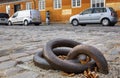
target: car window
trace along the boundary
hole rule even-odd
[[[13,18],[17,17],[18,15],[18,13],[15,13],[13,16]]]
[[[92,9],[88,9],[86,10],[81,13],[82,15],[87,14],[91,14],[93,10]]]
[[[109,7],[109,8],[111,12],[115,12],[115,10],[111,7]]]
[[[9,15],[5,13],[0,13],[0,18],[9,18]]]
[[[94,13],[102,13],[108,11],[104,8],[94,8],[93,14]]]

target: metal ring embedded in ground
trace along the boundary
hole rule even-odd
[[[98,69],[101,73],[108,74],[108,65],[106,60],[103,55],[99,50],[94,47],[86,45],[79,45],[75,47],[74,47],[70,52],[68,55],[68,59],[73,59],[79,55],[80,54],[85,54],[90,57],[96,62]]]
[[[47,60],[43,58],[43,51],[39,51],[41,52],[37,52],[33,58],[34,64],[39,67],[42,68],[46,69],[50,69],[51,68],[50,64],[46,61]]]
[[[56,69],[64,71],[70,73],[74,73],[72,72],[77,73],[82,73],[83,71],[88,69],[89,67],[90,69],[95,66],[95,62],[93,61],[90,62],[84,65],[79,63],[74,63],[67,60],[62,60],[57,57],[53,52],[53,49],[59,47],[68,47],[72,48],[76,46],[82,44],[80,43],[72,40],[66,39],[56,39],[49,41],[44,47],[44,54],[43,52],[44,56],[51,66]]]
[[[43,55],[43,51],[39,51],[41,52],[37,52],[33,58],[33,60],[36,66],[46,69],[48,69],[52,68],[48,62],[46,60]],[[53,49],[54,54],[58,56],[59,55],[66,55],[67,57],[68,52],[69,54],[70,49],[65,49],[59,48],[61,49],[58,48],[54,48],[56,49]]]

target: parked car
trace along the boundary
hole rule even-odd
[[[30,24],[33,24],[37,25],[41,24],[41,21],[40,12],[36,10],[21,10],[23,11],[18,11],[11,16],[8,20],[8,25],[18,24],[22,24],[26,26]]]
[[[7,13],[0,13],[0,24],[3,24],[7,25],[8,24],[8,20],[9,16]]]
[[[82,25],[85,26],[87,24],[89,24],[94,23],[92,24],[97,23],[102,24],[104,26],[110,26],[108,25],[113,26],[117,23],[118,20],[117,15],[117,14],[113,8],[109,7],[103,7],[99,8],[91,8],[87,9],[79,14],[75,15],[70,17],[70,23],[74,26]]]

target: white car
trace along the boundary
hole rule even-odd
[[[41,24],[41,21],[40,12],[36,10],[21,10],[23,11],[18,11],[11,16],[8,20],[8,25],[18,24],[22,24],[26,26],[30,24],[33,24],[37,25]]]
[[[114,10],[113,8],[109,7],[102,7],[100,8],[90,8],[82,12],[81,13],[70,17],[70,22],[73,26],[77,26],[80,25],[85,26],[86,24],[90,24],[93,23],[91,24],[97,23],[102,24],[104,26],[110,26],[108,25],[113,26],[117,23],[118,20],[117,15],[117,14]]]

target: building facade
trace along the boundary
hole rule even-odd
[[[73,14],[77,14],[79,13],[87,8],[94,7],[113,7],[116,11],[118,13],[119,19],[120,17],[120,0],[0,0],[0,12],[4,12],[9,14],[10,16],[17,11],[21,10],[30,9],[35,9],[40,11],[40,14],[43,22],[45,22],[46,16],[46,11],[49,11],[50,13],[50,20],[51,22],[55,22],[58,23],[56,22],[67,23],[69,20],[70,16],[75,15]]]

